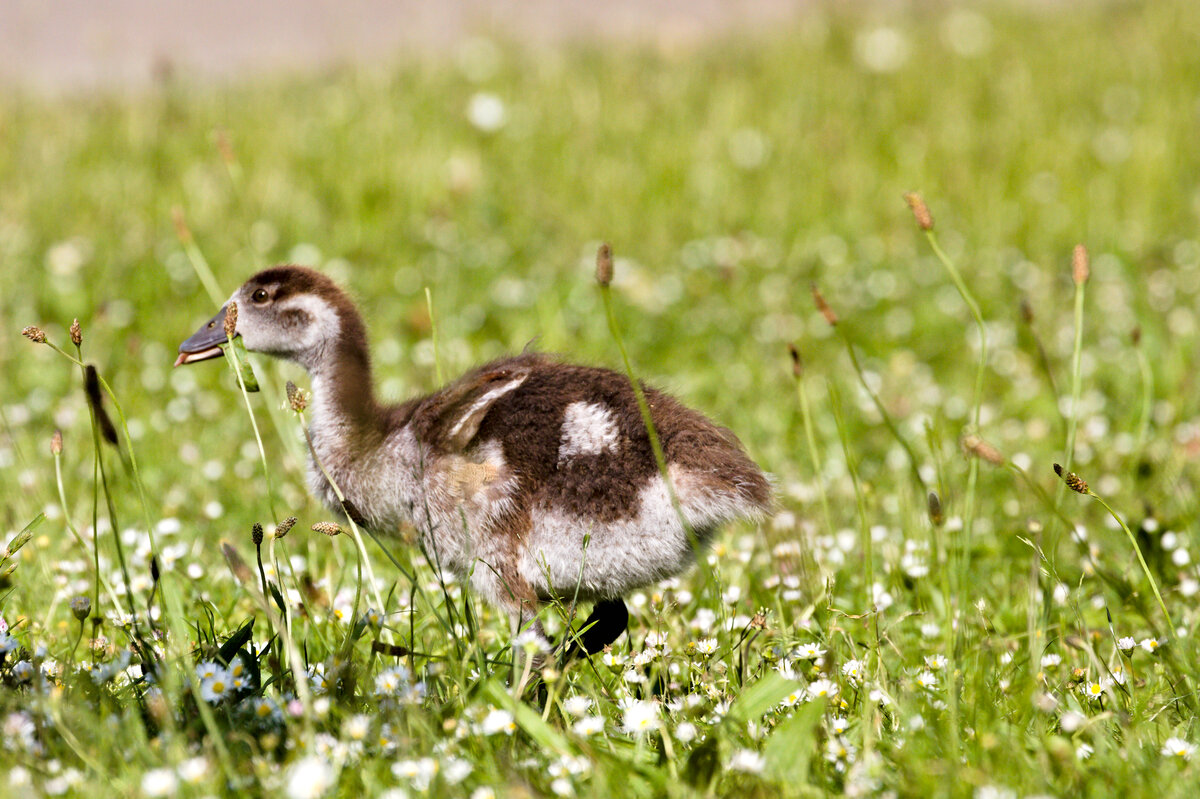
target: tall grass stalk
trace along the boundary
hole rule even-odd
[[[439,387],[443,384],[444,380],[439,348],[439,344],[431,290],[428,286],[424,290],[426,301],[427,311],[430,327],[430,336],[433,349],[436,381]]]
[[[934,255],[947,271],[960,296],[968,307],[978,330],[980,352],[976,371],[972,412],[972,433],[981,434],[981,412],[984,381],[988,356],[988,339],[986,326],[979,306],[957,267],[940,246],[931,214],[920,195],[911,192],[905,198]],[[970,567],[970,557],[977,504],[977,490],[979,471],[978,461],[973,459],[969,462],[967,489],[964,499],[963,528],[960,546],[960,556],[955,575],[961,586]]]
[[[925,482],[920,473],[919,460],[912,446],[904,436],[877,394],[870,386],[858,358],[852,341],[839,322],[838,316],[829,306],[816,284],[812,284],[811,289],[815,304],[827,322],[839,337],[847,352],[853,369],[863,389],[880,415],[885,426],[906,453],[913,480],[923,495],[927,490]]]
[[[1067,426],[1067,438],[1064,456],[1064,470],[1069,473],[1073,470],[1080,404],[1082,389],[1081,367],[1085,290],[1090,271],[1088,254],[1084,245],[1080,244],[1074,248],[1072,256],[1072,277],[1074,285],[1074,330],[1072,360],[1071,406]],[[1060,481],[1055,496],[1055,506],[1061,506],[1067,485]]]
[[[89,549],[88,545],[83,539],[82,535],[72,521],[66,497],[61,465],[62,456],[61,447],[52,452],[54,458],[57,493],[64,521],[69,531],[85,552]],[[93,569],[97,587],[102,585],[114,607],[119,607],[120,603],[108,578],[98,569],[98,558]],[[98,587],[94,599],[98,599]],[[95,537],[95,530],[93,526],[93,537]],[[97,604],[94,600],[93,607]]]
[[[931,492],[928,497],[929,517],[934,543],[936,561],[945,614],[945,621],[942,627],[942,637],[946,660],[948,713],[944,729],[945,741],[951,777],[957,773],[959,761],[959,727],[958,656],[955,645],[956,637],[955,623],[958,605],[952,578],[954,557],[953,548],[946,543],[944,526],[945,520],[939,495]]]
[[[713,574],[702,551],[698,537],[684,514],[669,472],[661,442],[642,385],[637,378],[624,343],[616,316],[611,295],[611,283],[613,275],[613,261],[610,244],[604,243],[598,248],[597,257],[596,282],[599,287],[610,333],[619,351],[644,424],[659,473],[664,482],[671,505],[683,528],[696,555],[696,560],[705,576],[707,584],[712,584]]]
[[[867,623],[874,632],[874,646],[869,650],[875,663],[864,664],[864,684],[868,675],[879,672],[883,667],[879,651],[880,645],[874,596],[875,578],[872,534],[867,516],[866,503],[842,410],[841,397],[833,380],[827,382],[830,400],[830,406],[834,416],[847,468],[854,488],[865,567],[865,580],[863,596],[863,605]],[[878,709],[871,702],[871,720],[862,724],[863,757],[869,759],[874,744],[873,735]]]
[[[237,314],[237,303],[230,300],[227,310],[225,333],[227,343],[224,349],[234,373],[249,417],[254,434],[266,485],[266,496],[273,523],[278,524],[280,520],[274,502],[274,492],[271,474],[258,424],[248,392],[243,371],[243,363],[234,342]]]
[[[1140,327],[1134,330],[1131,337],[1138,363],[1141,386],[1141,399],[1137,425],[1134,451],[1140,453],[1144,448],[1147,438],[1153,404],[1154,386],[1154,375],[1142,344],[1142,332]]]
[[[1077,493],[1087,496],[1097,501],[1109,514],[1125,533],[1132,547],[1145,576],[1150,585],[1161,610],[1168,624],[1168,634],[1174,634],[1174,625],[1163,600],[1156,581],[1144,558],[1142,551],[1134,535],[1124,521],[1102,497],[1091,490],[1086,481],[1058,464],[1054,464],[1054,470],[1062,480],[1061,484],[1064,489],[1069,488]]]
[[[822,463],[816,441],[809,400],[804,383],[803,368],[799,352],[794,344],[789,346],[793,364],[793,376],[800,407],[807,449],[812,463],[815,482],[817,486],[826,532],[830,534],[835,533],[824,479]]]

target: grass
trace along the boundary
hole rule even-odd
[[[1200,396],[1195,383],[1200,283],[1200,152],[1197,148],[1200,7],[1166,1],[1031,8],[815,10],[790,29],[687,49],[615,45],[542,50],[477,41],[447,59],[215,87],[173,79],[140,96],[0,97],[0,530],[5,544],[45,514],[1,564],[0,785],[15,795],[421,794],[634,796],[886,794],[901,796],[1189,796],[1196,783],[1196,543]],[[526,342],[588,362],[625,367],[593,270],[600,240],[616,251],[611,310],[634,372],[729,425],[776,480],[779,512],[767,523],[730,528],[707,556],[708,567],[631,597],[632,627],[611,653],[548,674],[512,673],[507,624],[456,581],[439,581],[420,552],[395,540],[312,533],[329,515],[307,496],[302,421],[285,406],[284,383],[308,384],[297,370],[250,355],[262,392],[241,395],[246,374],[212,363],[171,370],[175,347],[254,269],[288,259],[317,266],[349,286],[367,313],[384,395],[399,399]],[[76,364],[18,332],[34,324],[72,358],[68,325],[76,317],[119,448],[103,443]],[[501,99],[505,123],[492,131],[467,112],[481,92]],[[937,237],[927,241],[903,199],[916,190],[931,208]],[[1066,490],[1051,469],[1057,461],[1089,483],[1098,502]],[[1086,290],[1072,279],[1072,251],[1081,242],[1092,256]],[[840,317],[835,331],[811,304],[813,283]],[[255,522],[265,530],[265,558],[250,539]],[[281,539],[271,534],[291,514],[300,521]]]

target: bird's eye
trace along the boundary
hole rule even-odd
[[[268,298],[268,292],[264,289],[260,288],[253,292],[252,297],[252,301],[258,304],[262,304],[266,302]]]

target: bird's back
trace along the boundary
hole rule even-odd
[[[640,495],[658,471],[649,436],[628,378],[608,369],[560,363],[542,355],[528,354],[487,364],[479,372],[528,369],[528,375],[520,386],[497,400],[478,429],[477,441],[499,440],[510,468],[518,475],[534,507],[557,510],[604,524],[636,516]],[[683,504],[721,506],[727,516],[754,515],[767,509],[771,492],[763,473],[746,454],[734,434],[661,391],[647,388],[645,393],[668,467],[680,477],[680,499]],[[712,525],[724,519],[711,518]]]

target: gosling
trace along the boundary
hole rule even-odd
[[[236,330],[246,348],[301,364],[311,377],[309,486],[314,495],[337,514],[350,513],[355,521],[384,536],[411,527],[432,563],[469,579],[474,589],[509,616],[516,631],[527,626],[548,646],[536,614],[541,604],[554,599],[591,601],[594,607],[579,636],[581,648],[592,655],[614,642],[625,631],[629,617],[622,596],[685,571],[724,522],[763,517],[770,505],[769,483],[733,433],[659,390],[644,389],[678,505],[677,511],[658,467],[630,380],[614,371],[562,362],[542,354],[528,352],[482,365],[433,393],[390,406],[375,397],[365,323],[351,300],[331,279],[310,268],[290,265],[267,269],[247,280],[213,318],[180,345],[177,366],[222,356],[228,303],[236,303]],[[340,503],[329,478],[342,490],[348,504]]]

